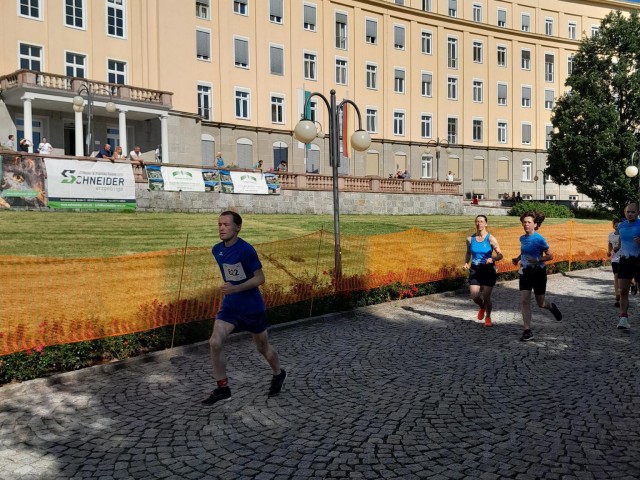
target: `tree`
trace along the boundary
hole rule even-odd
[[[620,212],[627,201],[639,196],[638,178],[628,178],[625,173],[633,153],[640,143],[640,18],[637,10],[628,15],[615,11],[604,17],[597,35],[583,39],[573,60],[573,70],[564,84],[571,89],[559,98],[552,114],[553,131],[548,152],[548,162],[547,173],[559,184],[574,184],[579,192],[589,196],[596,206],[609,207]],[[639,160],[639,153],[633,161]]]

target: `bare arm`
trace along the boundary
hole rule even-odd
[[[471,259],[470,244],[471,246],[471,236],[466,239],[467,246],[467,250],[465,256],[465,263],[463,267],[466,271],[469,267],[469,263]]]
[[[487,259],[487,263],[494,263],[503,259],[503,255],[500,249],[498,242],[495,238],[496,237],[491,236],[490,239],[490,243],[493,249],[494,252],[495,250],[496,255],[490,259]]]
[[[259,269],[254,272],[254,276],[246,281],[238,285],[234,285],[229,282],[225,282],[222,287],[222,293],[226,295],[227,294],[231,294],[255,288],[265,283],[265,277],[262,269]]]

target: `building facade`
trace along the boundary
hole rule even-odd
[[[305,100],[311,91],[350,99],[359,106],[363,127],[373,136],[368,152],[343,152],[339,171],[343,175],[388,177],[406,169],[412,177],[445,180],[450,171],[461,183],[464,196],[496,199],[505,193],[520,192],[523,198],[584,201],[572,186],[560,186],[544,176],[551,110],[557,97],[565,91],[564,83],[581,38],[597,34],[601,19],[612,9],[628,10],[633,4],[612,0],[5,0],[0,3],[2,50],[0,54],[0,134],[30,138],[35,145],[45,135],[60,154],[79,155],[96,151],[102,143],[122,144],[126,151],[139,144],[143,151],[160,151],[162,161],[188,165],[212,165],[218,150],[228,164],[251,169],[261,158],[268,169],[286,161],[290,172],[330,174],[327,136],[321,135],[309,146],[294,140],[292,130],[304,114],[327,134],[328,110],[319,96],[312,97],[305,112]],[[347,130],[357,128],[357,113],[349,108]],[[72,103],[78,93],[84,100],[84,110]],[[117,108],[114,113],[105,109],[111,100]]]

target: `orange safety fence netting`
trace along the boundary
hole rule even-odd
[[[0,356],[40,346],[68,343],[143,331],[162,326],[214,318],[221,301],[221,276],[208,246],[106,258],[71,259],[26,257],[0,257],[0,279],[4,288],[0,300]],[[262,290],[268,308],[289,304],[342,292],[373,289],[398,282],[405,285],[425,283],[466,275],[462,269],[466,248],[465,238],[473,232],[435,233],[414,229],[399,233],[371,236],[341,235],[342,277],[337,283],[333,279],[334,257],[333,234],[322,231],[294,239],[256,245],[267,280]],[[559,225],[544,225],[541,232],[550,244],[554,262],[600,260],[606,256],[606,242],[610,228],[608,224],[584,224],[569,221]],[[510,260],[519,254],[519,238],[522,233],[521,227],[489,229],[499,242],[505,259],[497,264],[499,272],[516,270]]]

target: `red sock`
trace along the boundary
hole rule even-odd
[[[220,380],[217,380],[217,386],[220,387],[227,387],[228,385],[228,378],[226,377]]]

